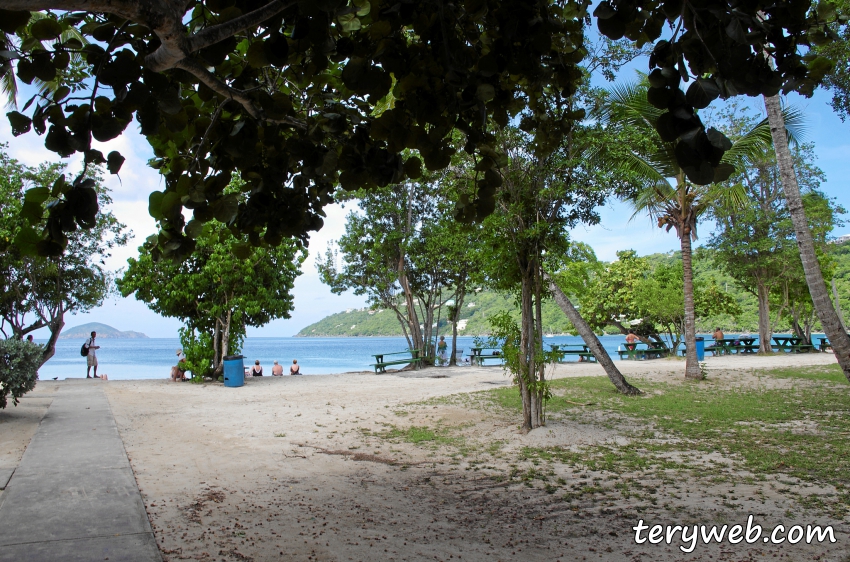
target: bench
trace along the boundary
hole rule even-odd
[[[414,364],[418,366],[422,360],[419,356],[419,350],[407,350],[407,351],[379,354],[375,354],[376,363],[370,365],[374,367],[376,375],[386,373],[386,367],[391,365]],[[384,356],[393,356],[395,355],[406,355],[406,357],[385,361]]]
[[[641,348],[618,350],[618,353],[621,359],[630,359],[634,360],[641,359],[649,359],[666,357],[670,354],[670,350],[668,348],[660,347],[654,347]]]
[[[471,355],[470,358],[472,364],[484,365],[487,360],[497,360],[500,362],[504,360],[504,357],[500,354],[496,355]]]
[[[758,352],[760,346],[757,344],[740,344],[734,347],[739,353],[743,352],[744,353],[753,353]]]
[[[791,351],[798,353],[806,353],[814,351],[814,346],[810,344],[797,344],[791,346]]]

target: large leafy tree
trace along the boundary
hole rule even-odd
[[[640,147],[642,153],[634,152],[628,153],[620,164],[628,169],[642,185],[629,200],[635,209],[635,215],[646,213],[662,228],[675,231],[680,241],[683,264],[683,287],[684,295],[686,362],[685,377],[697,379],[702,377],[695,350],[695,325],[692,250],[692,242],[697,239],[697,224],[701,217],[713,208],[718,206],[728,209],[738,208],[743,200],[743,190],[738,185],[730,186],[714,183],[700,185],[691,181],[687,170],[681,166],[676,156],[682,144],[655,138],[648,146]],[[653,125],[663,113],[648,101],[646,86],[637,83],[613,87],[599,114],[611,127],[632,128],[644,139],[649,138]],[[721,136],[726,151],[715,169],[714,180],[719,182],[728,178],[735,169],[744,167],[771,143],[769,124],[765,119],[733,142],[714,129],[710,130],[712,138]]]
[[[455,190],[448,174],[427,174],[419,181],[392,185],[385,188],[354,192],[349,196],[356,200],[358,209],[347,216],[345,234],[329,248],[323,260],[317,264],[322,279],[336,294],[348,290],[367,297],[371,305],[382,310],[391,310],[396,316],[411,349],[420,349],[428,358],[433,350],[433,329],[447,301],[455,300],[454,317],[476,268],[474,226],[462,224],[452,219],[453,205],[451,195]]]
[[[189,207],[200,222],[218,218],[260,243],[260,234],[272,244],[287,236],[301,237],[321,226],[322,206],[329,202],[336,181],[350,189],[383,185],[417,176],[421,160],[430,170],[448,166],[452,152],[447,142],[454,129],[464,132],[466,150],[484,158],[493,154],[491,122],[503,126],[524,107],[539,118],[545,111],[538,102],[544,90],[573,94],[583,78],[577,66],[587,52],[583,37],[587,0],[545,3],[526,0],[475,0],[462,3],[322,0],[314,2],[192,0],[117,0],[93,3],[82,0],[1,0],[0,29],[7,34],[2,51],[4,75],[14,71],[22,82],[51,81],[68,69],[74,53],[84,57],[83,75],[73,81],[91,89],[82,96],[67,84],[10,114],[15,135],[32,129],[45,136],[45,146],[63,156],[82,152],[87,163],[106,162],[116,172],[124,159],[115,151],[104,157],[91,143],[116,138],[136,118],[156,153],[155,165],[164,175],[165,191],[152,193],[150,209],[164,230],[158,252],[187,257],[193,248],[196,228],[187,229],[181,210]],[[676,30],[671,38],[656,43],[651,59],[654,103],[667,112],[658,129],[668,142],[678,139],[684,148],[676,154],[694,184],[713,181],[724,143],[707,135],[693,108],[718,95],[775,93],[782,88],[808,93],[830,68],[827,60],[803,58],[804,46],[825,35],[826,16],[809,10],[811,1],[730,3],[718,0],[700,3],[614,0],[597,5],[599,31],[612,38],[626,37],[643,45],[658,39],[666,22]],[[89,221],[96,209],[82,184],[70,182],[59,193],[67,204],[55,206],[39,247],[29,237],[18,242],[28,250],[57,254],[64,246],[63,226]],[[234,171],[250,183],[252,196],[240,204],[222,194]],[[469,202],[484,214],[494,207],[492,191],[486,189]],[[372,113],[390,91],[398,103],[389,111]],[[690,73],[700,77],[684,96],[677,87]],[[778,68],[770,69],[762,52],[768,39]],[[402,148],[416,149],[420,156],[403,162]],[[579,115],[564,115],[562,135]],[[72,27],[89,43],[66,36]],[[41,11],[47,17],[31,18],[31,10]]]
[[[57,202],[51,187],[63,176],[64,164],[43,163],[35,167],[27,166],[8,156],[7,145],[0,144],[0,198],[4,202],[0,208],[0,329],[6,337],[20,339],[37,329],[48,328],[50,334],[41,354],[40,365],[54,356],[56,342],[64,326],[66,315],[84,312],[100,305],[113,290],[113,279],[104,262],[115,247],[125,245],[129,236],[124,227],[109,211],[100,212],[90,229],[77,229],[69,233],[67,251],[60,256],[44,257],[23,255],[12,242],[20,233],[42,223],[47,214],[47,208]],[[92,176],[87,178],[103,210],[109,206],[111,199],[95,170],[91,170]]]
[[[179,319],[186,325],[181,335],[185,347],[194,347],[196,340],[207,344],[200,354],[202,360],[195,358],[202,375],[207,369],[218,375],[222,372],[224,357],[239,349],[247,326],[260,327],[277,318],[287,318],[293,309],[292,292],[295,277],[300,274],[300,265],[307,256],[291,241],[276,246],[252,247],[245,238],[236,236],[222,223],[210,220],[197,235],[198,242],[192,254],[182,263],[155,258],[156,236],[151,237],[141,248],[138,259],[132,258],[122,278],[116,281],[123,296],[133,295],[158,314]]]
[[[19,112],[10,113],[14,134],[45,133],[45,147],[65,157],[80,152],[88,163],[106,161],[117,172],[123,159],[117,152],[105,156],[91,145],[93,139],[104,143],[120,135],[135,118],[153,148],[166,189],[152,194],[150,212],[161,223],[164,240],[156,252],[188,257],[198,229],[186,229],[182,208],[189,208],[202,223],[215,218],[259,242],[278,243],[285,237],[304,237],[322,226],[322,207],[331,202],[336,183],[348,189],[383,186],[419,176],[422,161],[431,170],[447,167],[452,153],[449,141],[455,129],[463,132],[466,151],[484,156],[492,153],[492,122],[503,124],[548,88],[572,94],[581,75],[576,66],[586,54],[583,44],[585,1],[549,3],[524,0],[485,0],[464,3],[321,0],[315,2],[251,1],[236,3],[218,0],[179,2],[173,0],[89,2],[75,0],[1,1],[0,29],[9,34],[2,49],[5,72],[14,71],[21,82],[50,81],[67,70],[71,55],[80,54],[85,61],[85,92],[73,92],[70,85],[38,95]],[[240,202],[222,193],[234,172],[250,184],[251,196]],[[91,213],[91,207],[76,203],[54,213],[53,220],[60,225]],[[59,252],[63,242],[55,230],[45,232],[46,251]],[[492,207],[492,195],[474,197],[472,204]],[[72,27],[89,42],[62,37]],[[395,101],[389,110],[376,112],[390,93]],[[10,10],[42,10],[47,17],[32,19],[29,11]],[[414,148],[419,156],[404,159],[401,151]],[[62,195],[75,199],[71,187]]]

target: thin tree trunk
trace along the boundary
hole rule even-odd
[[[824,278],[815,252],[814,243],[803,206],[792,158],[788,145],[785,125],[778,96],[763,96],[770,126],[782,184],[791,218],[794,226],[802,263],[813,304],[825,332],[832,346],[836,358],[846,377],[850,382],[850,338],[844,329],[829,296]]]
[[[534,306],[535,320],[534,324],[533,343],[531,350],[531,362],[536,382],[536,398],[537,402],[534,414],[536,418],[536,423],[537,427],[545,425],[545,363],[542,359],[538,360],[537,353],[542,350],[543,327],[542,324],[542,283],[539,264],[539,261],[535,260],[535,266],[533,271],[534,277]]]
[[[450,359],[450,365],[456,365],[458,327],[457,325],[459,321],[465,294],[464,290],[459,290],[456,292],[455,303],[455,309],[451,319],[452,325],[452,355]]]
[[[692,379],[702,379],[702,375],[696,352],[695,310],[693,280],[691,234],[690,228],[682,228],[681,246],[683,265],[684,318],[686,357],[685,377]]]
[[[548,282],[548,286],[553,295],[556,302],[566,315],[606,373],[609,379],[620,393],[628,395],[637,395],[642,393],[639,389],[629,384],[617,368],[612,360],[593,331],[573,305],[569,299],[546,272],[542,272],[544,279]]]
[[[758,309],[759,335],[759,353],[770,353],[772,350],[771,343],[772,334],[770,316],[769,291],[762,281],[758,281],[757,291]]]
[[[403,291],[407,308],[408,324],[414,349],[419,349],[420,354],[424,355],[425,351],[425,347],[415,305],[409,282],[407,278],[405,264],[405,258],[402,254],[399,259],[397,267],[398,275],[398,279]]]
[[[64,318],[64,310],[60,309],[58,315],[52,319],[49,325],[50,329],[50,336],[46,344],[40,361],[39,368],[47,362],[55,353],[55,346],[62,329],[65,325]]]
[[[522,268],[521,295],[521,329],[519,371],[518,375],[523,406],[523,422],[522,429],[526,432],[534,428],[532,413],[535,406],[534,394],[530,389],[531,377],[529,359],[530,334],[532,330],[532,320],[533,314],[532,310],[531,285],[528,264]]]

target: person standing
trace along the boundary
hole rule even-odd
[[[92,378],[90,375],[91,369],[94,368],[94,378],[99,378],[97,375],[97,371],[98,363],[95,351],[101,347],[95,344],[96,332],[92,330],[90,338],[86,340],[84,346],[87,350],[87,378]]]
[[[444,365],[448,362],[447,353],[447,343],[445,340],[445,336],[440,336],[439,341],[437,345],[437,354],[439,361],[440,365]]]

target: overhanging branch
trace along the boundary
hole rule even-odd
[[[235,34],[248,28],[257,26],[264,21],[276,15],[294,4],[294,2],[286,2],[275,0],[265,6],[224,23],[206,28],[194,35],[188,39],[188,52],[191,53],[219,42]]]

